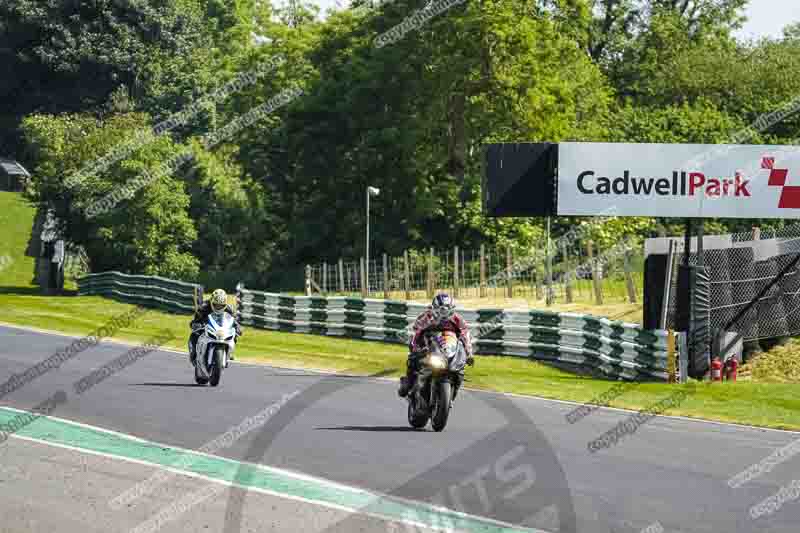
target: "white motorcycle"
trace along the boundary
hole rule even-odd
[[[218,386],[223,369],[228,367],[229,356],[233,354],[235,347],[236,333],[234,317],[226,312],[209,313],[207,322],[195,344],[195,356],[194,360],[195,374],[195,379],[198,384],[203,385],[210,383],[211,386]]]

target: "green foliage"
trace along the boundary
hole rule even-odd
[[[626,48],[619,61],[610,68],[611,79],[619,89],[620,94],[631,98],[637,106],[666,107],[687,103],[694,105],[707,101],[714,102],[717,108],[749,124],[761,115],[774,111],[797,98],[797,88],[800,83],[800,40],[790,38],[779,40],[764,39],[755,43],[743,43],[733,40],[730,36],[713,31],[716,25],[704,26],[693,32],[689,21],[668,12],[652,18],[646,32],[640,35]],[[776,140],[796,137],[800,126],[800,112],[767,130]],[[749,141],[756,144],[757,138]],[[791,34],[791,26],[786,30]]]
[[[700,99],[693,103],[684,102],[683,104],[654,107],[634,106],[629,102],[619,107],[610,117],[608,126],[609,136],[608,140],[614,142],[661,143],[688,143],[705,144],[726,143],[746,125],[742,120],[721,110],[712,101]]]
[[[159,166],[183,149],[167,137],[151,138],[147,144],[107,170],[85,180],[71,189],[64,184],[64,179],[93,161],[96,154],[108,152],[117,142],[128,142],[139,132],[145,131],[151,126],[145,114],[124,114],[99,121],[87,115],[67,115],[57,116],[31,115],[24,120],[22,127],[31,156],[37,163],[29,198],[43,209],[52,209],[62,225],[60,231],[73,242],[85,246],[94,271],[119,270],[124,272],[187,278],[198,275],[198,261],[188,252],[197,235],[193,221],[188,217],[189,196],[185,193],[183,183],[172,175],[162,175],[135,192],[133,196],[94,218],[87,217],[85,209],[120,187],[142,175],[143,171],[155,172]]]
[[[673,0],[488,0],[458,4],[381,48],[374,41],[426,4],[421,0],[394,0],[371,8],[362,3],[319,20],[317,8],[299,1],[279,8],[257,0],[100,0],[86,3],[21,0],[0,5],[0,151],[22,159],[36,172],[30,199],[41,207],[54,208],[67,238],[87,247],[95,270],[110,268],[203,280],[231,288],[237,278],[257,286],[289,288],[302,279],[301,264],[364,256],[365,190],[368,185],[382,189],[371,205],[372,253],[400,254],[404,249],[501,247],[523,256],[543,242],[544,219],[486,219],[480,201],[482,145],[492,142],[583,141],[683,143],[723,143],[738,138],[750,143],[784,143],[800,137],[800,111],[775,124],[755,121],[792,100],[800,83],[800,25],[787,26],[784,38],[742,43],[733,37],[747,0],[680,2]],[[221,102],[208,102],[190,122],[155,140],[74,189],[65,188],[63,179],[233,78],[276,56],[285,59],[279,68]],[[186,167],[143,188],[104,215],[88,220],[82,210],[102,196],[190,147],[196,156]],[[618,217],[589,233],[599,252],[624,239],[682,230],[677,220]],[[208,152],[197,140],[293,86],[302,88],[304,94]],[[740,230],[760,221],[708,221],[707,231]],[[556,238],[588,218],[553,218],[551,227]]]

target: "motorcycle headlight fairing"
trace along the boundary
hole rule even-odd
[[[447,368],[447,362],[445,358],[439,355],[430,355],[427,362],[430,367],[434,370],[443,370]]]

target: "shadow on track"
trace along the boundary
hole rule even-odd
[[[307,373],[293,373],[271,372],[263,374],[266,377],[303,377],[320,379],[323,378],[327,380],[346,379],[369,381],[380,381],[380,378],[375,378],[370,375],[346,374]]]
[[[163,387],[208,387],[205,385],[201,385],[194,383],[165,383],[149,382],[147,383],[138,383],[128,385],[130,386],[140,386]]]
[[[425,431],[406,426],[341,426],[337,427],[318,427],[313,429],[318,430],[328,430],[351,431],[382,432],[412,432]]]

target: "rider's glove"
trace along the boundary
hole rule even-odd
[[[474,364],[474,357],[471,355],[470,354],[467,358],[466,363],[469,366],[473,366]]]

